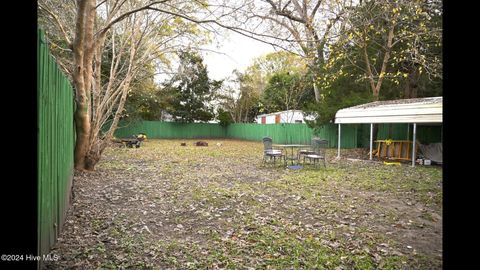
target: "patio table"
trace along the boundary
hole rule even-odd
[[[299,148],[305,148],[310,147],[310,145],[296,144],[275,144],[271,146],[283,148],[285,149],[285,158],[286,160],[290,160],[292,165],[294,165],[294,161],[296,161],[297,166],[299,164],[298,149]],[[288,148],[292,149],[291,150],[291,155],[288,155]],[[294,150],[295,149],[297,149],[297,153],[295,155]]]

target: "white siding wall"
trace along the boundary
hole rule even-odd
[[[281,123],[296,123],[296,120],[298,120],[302,122],[303,124],[303,113],[299,112],[283,112],[281,116]]]
[[[266,124],[275,124],[275,116],[277,115],[273,114],[275,115],[270,115],[266,116]]]
[[[303,113],[301,112],[293,111],[295,112],[290,111],[288,112],[282,112],[280,115],[280,123],[297,123],[294,121],[298,120],[303,122],[301,123],[305,123],[303,119]],[[266,115],[266,124],[275,124],[275,118],[277,114]],[[256,121],[256,123],[261,124],[262,122],[262,116],[257,116]]]

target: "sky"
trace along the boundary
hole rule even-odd
[[[231,75],[233,70],[236,69],[242,72],[245,71],[248,66],[252,64],[254,58],[275,51],[272,46],[249,38],[233,32],[229,32],[227,37],[218,39],[218,41],[204,47],[204,49],[216,51],[217,52],[204,51],[203,55],[205,63],[211,79],[220,80],[225,78]]]

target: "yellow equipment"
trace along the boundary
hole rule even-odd
[[[394,165],[401,166],[401,163],[399,162],[388,162],[384,161],[384,165]]]

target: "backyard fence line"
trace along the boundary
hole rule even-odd
[[[239,123],[227,126],[227,138],[232,138],[246,140],[261,141],[264,136],[271,137],[274,143],[285,144],[310,144],[312,137],[316,136],[327,140],[329,144],[328,147],[336,147],[337,143],[337,126],[332,124],[322,126],[316,130],[310,128],[305,124],[301,124],[297,123],[293,124],[269,124]],[[355,148],[357,144],[356,133],[356,127],[352,126],[347,128],[342,137],[342,144],[344,148]]]
[[[37,89],[38,117],[37,121],[38,129],[38,150],[37,155],[38,161],[38,197],[37,236],[38,242],[37,251],[40,256],[48,253],[55,242],[63,226],[70,203],[70,198],[73,176],[74,127],[73,120],[73,111],[74,107],[72,86],[66,76],[61,72],[49,51],[43,31],[39,29],[37,40]],[[42,268],[42,260],[38,260],[38,269]]]
[[[119,126],[114,135],[120,138],[126,138],[139,133],[146,133],[148,138],[157,139],[172,139],[217,138],[261,141],[263,137],[267,136],[272,138],[273,142],[281,144],[290,143],[309,144],[312,137],[318,136],[328,140],[330,147],[336,147],[338,142],[337,137],[337,126],[333,124],[325,125],[317,130],[313,130],[305,124],[267,124],[243,123],[236,123],[223,127],[218,124],[208,123],[182,123],[155,121],[139,121],[130,123],[122,122]],[[342,148],[356,148],[358,144],[357,136],[359,125],[351,125],[342,129]]]
[[[314,130],[310,128],[305,124],[296,123],[292,124],[285,123],[279,124],[234,123],[222,128],[222,125],[211,123],[185,123],[154,121],[136,121],[134,122],[121,122],[115,133],[116,137],[123,138],[130,137],[135,134],[142,133],[146,133],[148,138],[157,139],[172,139],[217,138],[259,141],[266,136],[271,137],[274,143],[283,144],[288,143],[309,144],[312,137],[317,136],[328,141],[328,147],[332,148],[337,147],[338,141],[338,125],[332,124],[325,124]],[[366,124],[350,124],[342,126],[341,148],[364,148],[369,146],[369,141],[370,125]],[[406,124],[379,124],[378,139],[407,139],[409,130]],[[440,141],[439,132],[439,127],[420,127],[418,131],[418,135],[419,140],[425,143],[436,142]]]
[[[119,138],[127,138],[139,133],[146,133],[148,138],[176,139],[179,138],[185,139],[206,138],[226,138],[226,130],[218,124],[206,123],[182,123],[172,122],[150,121],[139,121],[130,123],[120,122],[119,127],[115,132],[115,136]]]

